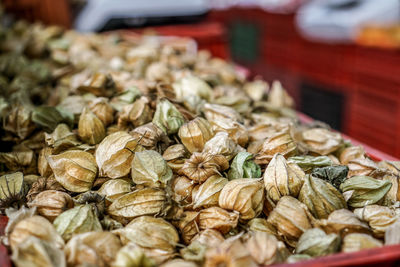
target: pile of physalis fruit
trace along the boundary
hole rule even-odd
[[[279,82],[268,83],[259,79],[250,81],[237,72],[232,64],[211,56],[207,51],[196,51],[191,42],[147,36],[127,38],[120,34],[85,35],[55,27],[18,21],[10,26],[0,28],[0,112],[1,120],[0,187],[1,213],[9,218],[2,241],[16,266],[110,266],[115,267],[164,266],[253,266],[296,262],[340,252],[352,252],[400,242],[399,205],[399,185],[400,163],[384,161],[377,163],[368,157],[362,147],[352,145],[323,123],[301,123],[292,108],[293,102]]]

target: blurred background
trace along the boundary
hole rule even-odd
[[[17,18],[24,18],[30,21],[40,21],[46,24],[55,24],[85,32],[97,32],[124,29],[128,33],[134,34],[139,33],[189,37],[197,41],[198,49],[208,49],[214,56],[229,60],[242,67],[253,77],[259,76],[270,82],[279,80],[295,99],[298,110],[314,118],[330,124],[333,128],[389,154],[400,157],[400,0],[394,0],[226,0],[153,0],[149,1],[129,0],[3,0],[2,3],[7,13]]]

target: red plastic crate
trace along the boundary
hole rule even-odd
[[[30,21],[41,21],[47,24],[54,24],[62,26],[66,28],[70,28],[72,24],[71,12],[70,7],[70,2],[67,0],[3,0],[2,4],[7,12],[15,14],[18,18],[23,18]]]

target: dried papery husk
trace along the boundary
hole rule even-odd
[[[94,181],[97,175],[97,168],[96,161],[93,155],[87,152],[81,151],[67,151],[60,154],[48,156],[47,159],[48,162],[53,171],[56,180],[65,188],[70,191],[75,192],[83,192],[87,191],[91,188]]]
[[[286,129],[271,136],[265,140],[262,146],[255,159],[255,162],[259,164],[266,164],[270,162],[275,154],[279,153],[286,158],[293,156],[296,152],[297,146],[294,140],[289,132],[289,129]]]
[[[387,227],[384,235],[385,245],[393,245],[400,244],[400,222],[398,219],[396,222]]]
[[[137,127],[145,124],[151,122],[153,117],[153,113],[149,105],[149,99],[142,96],[133,103],[128,105],[124,106],[118,117],[118,127],[121,129],[125,129],[130,126]]]
[[[306,230],[312,228],[312,222],[308,211],[306,206],[295,198],[289,196],[285,196],[280,199],[275,208],[268,217],[267,221],[273,225],[277,229],[278,235],[282,236],[287,243],[291,246],[295,247],[298,239]]]
[[[42,240],[50,243],[51,245],[61,249],[64,247],[64,241],[50,222],[45,218],[40,216],[34,215],[34,216],[23,219],[14,226],[12,231],[9,236],[9,242],[12,249],[16,249],[19,245],[24,243],[29,237],[36,237]]]
[[[232,108],[222,105],[205,103],[203,107],[203,112],[205,116],[208,121],[214,121],[220,119],[229,119],[233,121],[240,122],[244,121],[243,120],[243,119],[239,113],[237,111]]]
[[[134,183],[146,186],[157,187],[165,187],[168,181],[172,179],[172,171],[163,158],[158,152],[151,150],[145,150],[141,152],[136,152],[134,158],[132,162],[131,171],[131,176]]]
[[[121,247],[121,243],[117,236],[116,236],[110,232],[89,232],[84,234],[75,235],[66,245],[64,250],[67,261],[69,266],[76,266],[82,264],[92,264],[101,267],[110,266],[117,254]]]
[[[195,186],[195,183],[191,180],[184,176],[178,176],[173,179],[171,184],[171,188],[173,192],[172,198],[178,203],[187,204],[192,202],[192,192]]]
[[[206,229],[201,231],[196,235],[196,236],[192,238],[192,243],[195,242],[197,242],[209,248],[211,247],[215,247],[217,246],[225,240],[221,233],[219,231],[212,229]]]
[[[170,259],[174,256],[175,247],[179,240],[179,235],[175,228],[168,222],[161,218],[156,218],[148,216],[142,216],[131,221],[125,228],[113,231],[120,237],[122,244],[125,245],[130,242],[134,243],[142,249],[146,256],[154,260],[158,264]]]
[[[23,267],[27,266],[34,267],[67,267],[65,257],[63,250],[54,246],[53,244],[40,239],[34,236],[29,236],[26,240],[13,249],[12,253],[11,258],[14,264],[18,267]]]
[[[255,260],[257,264],[264,265],[283,263],[290,254],[290,253],[285,246],[283,242],[277,240],[275,236],[264,232],[256,231],[252,231],[249,238],[245,244],[246,248],[249,252],[254,260]]]
[[[56,217],[66,210],[74,207],[74,203],[70,195],[64,192],[53,190],[47,190],[39,193],[34,199],[34,200],[28,203],[28,207],[36,207],[38,214],[46,218],[50,221],[53,222]]]
[[[229,168],[229,163],[224,156],[220,155],[216,155],[205,153],[199,153],[195,152],[188,160],[186,160],[182,168],[179,172],[179,174],[184,175],[196,183],[201,183],[205,181],[213,175],[219,175],[221,171],[223,171]]]
[[[378,167],[381,168],[388,170],[397,175],[400,175],[400,162],[398,161],[381,161],[378,163]]]
[[[345,236],[342,242],[342,246],[341,251],[345,253],[356,252],[361,250],[375,248],[382,247],[383,245],[381,241],[372,237],[371,235],[359,233],[353,233]]]
[[[322,228],[326,233],[335,233],[339,235],[343,238],[346,235],[352,233],[365,233],[369,234],[371,231],[366,223],[359,220],[355,214],[349,210],[345,209],[341,209],[332,212],[327,219],[325,219],[318,221],[318,227]]]
[[[154,215],[162,213],[163,209],[165,206],[167,199],[165,191],[161,189],[151,188],[142,188],[134,191],[130,193],[125,194],[118,198],[113,201],[113,202],[107,209],[108,214],[116,218],[132,219],[140,216],[147,215]]]
[[[245,150],[242,148],[233,141],[226,132],[218,132],[204,145],[203,153],[206,153],[216,155],[223,155],[229,161],[236,156],[239,152]]]
[[[37,165],[37,161],[36,156],[33,150],[28,150],[26,151],[1,152],[0,153],[0,164],[1,164],[9,171],[7,172],[17,171],[21,171],[25,174],[33,174],[37,173],[36,167]]]
[[[169,74],[169,70],[167,66],[164,62],[153,62],[147,67],[145,75],[146,79],[150,81],[162,81],[169,82],[170,80]]]
[[[118,178],[126,176],[130,172],[131,166],[135,151],[139,151],[142,149],[137,140],[135,140],[129,133],[119,131],[114,133],[107,136],[98,146],[95,153],[96,161],[100,171],[100,175],[112,178]]]
[[[366,154],[365,153],[364,148],[360,146],[351,146],[342,150],[339,156],[340,163],[344,165],[346,165],[351,161],[355,159],[362,158],[364,158]]]
[[[96,96],[108,96],[113,93],[113,92],[115,88],[115,83],[113,80],[111,75],[107,73],[100,73],[98,72],[93,74],[92,73],[91,77],[82,84],[80,84],[78,88],[75,89],[79,91],[80,92],[87,92],[92,94]]]
[[[305,143],[309,151],[322,155],[327,155],[333,152],[339,148],[343,144],[343,140],[340,134],[323,128],[316,128],[307,130],[302,133],[303,142]]]
[[[131,131],[130,134],[132,136],[136,139],[139,144],[147,149],[152,150],[159,150],[164,151],[168,146],[170,142],[170,141],[166,134],[158,126],[151,122],[144,125],[138,127]]]
[[[31,115],[32,111],[30,107],[20,104],[13,106],[11,110],[4,119],[3,128],[7,131],[12,133],[22,140],[28,137],[32,133],[35,128],[35,125],[31,119]]]
[[[173,259],[159,266],[162,267],[194,267],[198,266],[197,264],[191,261],[189,261],[181,259]]]
[[[140,248],[136,244],[132,243],[128,243],[128,244],[121,248],[118,252],[115,257],[115,259],[111,265],[113,267],[152,267],[156,266],[155,262],[151,259],[146,256]]]
[[[175,93],[178,100],[183,100],[190,96],[194,95],[199,97],[208,101],[211,99],[212,93],[212,88],[202,79],[193,75],[186,75],[172,84]]]
[[[383,174],[385,175],[381,176],[381,179],[385,181],[389,181],[392,185],[391,189],[388,192],[385,196],[382,202],[383,205],[388,206],[393,205],[398,201],[400,201],[400,185],[399,181],[400,177],[397,175],[390,173],[388,174]]]
[[[251,101],[249,97],[248,97],[239,89],[237,89],[238,94],[232,96],[226,95],[221,96],[214,100],[214,103],[217,104],[231,107],[241,114],[246,114],[250,108]]]
[[[276,236],[277,234],[277,232],[274,226],[264,218],[254,218],[247,223],[247,225],[250,231],[259,231],[263,232]]]
[[[40,150],[38,158],[37,167],[39,174],[43,177],[47,177],[51,175],[52,174],[52,170],[46,158],[47,156],[52,155],[53,151],[53,148],[48,147],[44,147],[44,148]]]
[[[260,141],[264,140],[278,132],[279,132],[283,130],[288,126],[286,124],[277,122],[264,122],[266,121],[259,123],[249,128],[248,132],[249,134],[249,140],[252,141]]]
[[[170,146],[164,151],[163,156],[164,159],[172,170],[173,172],[177,172],[183,167],[185,160],[189,158],[190,157],[190,153],[186,150],[185,146],[181,144],[176,144]]]
[[[268,95],[268,102],[272,107],[276,108],[293,107],[294,105],[294,101],[288,94],[282,86],[282,84],[278,81],[273,81],[271,88]]]
[[[157,103],[157,107],[152,122],[164,131],[168,135],[172,134],[177,133],[180,127],[184,124],[185,120],[182,114],[178,110],[171,102],[166,99],[162,99]]]
[[[245,266],[249,267],[253,267],[259,266],[253,259],[250,253],[246,248],[239,238],[235,237],[231,237],[220,244],[216,247],[209,249],[206,253],[206,257],[204,265],[206,267],[216,267],[221,266],[234,267]]]
[[[80,138],[85,142],[91,145],[94,145],[99,143],[103,140],[106,135],[106,133],[104,125],[102,121],[88,108],[84,108],[80,116],[78,127],[78,133]]]
[[[369,205],[362,208],[358,208],[354,210],[354,213],[359,219],[368,223],[373,232],[374,236],[380,238],[384,237],[386,229],[397,221],[399,217],[396,213],[395,210],[388,207],[376,205]]]
[[[24,180],[24,176],[22,172],[16,172],[12,173],[6,174],[0,177],[0,208],[2,209],[10,207],[18,208],[23,205],[29,187]]]
[[[389,181],[378,180],[367,176],[353,176],[342,183],[340,187],[341,191],[345,194],[349,194],[347,201],[348,205],[354,208],[358,208],[378,203],[386,194],[390,189],[392,185]]]
[[[100,97],[88,102],[88,106],[93,113],[101,120],[104,126],[107,126],[111,124],[114,120],[114,111],[113,107],[109,104],[108,98]]]
[[[239,218],[239,214],[234,212],[229,212],[219,207],[211,207],[209,208],[200,210],[199,217],[198,216],[199,224],[199,228],[203,230],[206,229],[213,229],[217,230],[223,234],[229,233],[228,232],[237,226]]]
[[[244,125],[232,119],[228,118],[217,118],[215,119],[210,121],[214,132],[224,132],[228,133],[229,136],[234,142],[243,147],[247,144],[249,139],[247,130]]]
[[[55,219],[53,223],[56,230],[61,235],[64,240],[68,241],[74,235],[94,231],[102,231],[102,228],[93,206],[89,204],[79,205],[62,213]]]
[[[228,174],[228,177],[230,180],[238,178],[257,178],[261,177],[261,170],[260,166],[253,161],[254,156],[250,153],[246,152],[239,152],[235,157],[231,164]]]
[[[194,236],[200,231],[198,224],[198,218],[199,212],[193,211],[187,211],[182,214],[182,218],[177,222],[177,227],[179,230],[181,234],[182,240],[183,240],[185,244],[189,244]]]
[[[266,191],[270,199],[275,203],[277,203],[281,197],[286,195],[290,196],[297,197],[303,184],[305,173],[299,168],[292,168],[293,166],[288,165],[286,160],[283,155],[279,154],[275,154],[271,161],[269,163],[267,167],[263,176]]]
[[[58,182],[56,180],[52,174],[51,176],[47,177],[39,177],[32,185],[26,196],[26,198],[28,202],[33,201],[33,200],[36,196],[38,194],[43,191],[48,190],[50,190],[65,191],[64,187]]]
[[[264,193],[264,188],[261,179],[247,178],[243,178],[241,179],[236,179],[228,182],[221,191],[219,197],[219,206],[225,209],[230,210],[237,211],[240,215],[240,219],[244,221],[249,220],[253,218],[258,216],[261,212],[263,207]]]
[[[358,176],[362,175],[367,176],[369,175],[378,168],[377,164],[369,158],[363,157],[362,158],[358,158],[350,160],[347,164],[349,168],[348,177]]]
[[[190,153],[196,152],[200,152],[203,150],[205,143],[213,137],[214,133],[211,126],[209,122],[203,118],[198,117],[182,125],[179,129],[178,134],[183,144]]]
[[[224,186],[228,183],[228,179],[222,177],[217,175],[210,176],[203,184],[202,183],[194,196],[193,201],[193,208],[196,209],[201,207],[202,208],[207,208],[213,206],[218,206],[218,202],[220,193]]]
[[[256,80],[249,82],[245,83],[243,87],[243,89],[247,94],[253,101],[259,101],[263,99],[264,95],[268,93],[269,88],[269,84],[266,82],[260,79],[256,79]]]
[[[308,175],[304,178],[304,183],[299,194],[298,199],[306,205],[315,218],[319,219],[323,219],[328,217],[330,213],[336,210],[347,208],[346,201],[339,191],[329,183],[321,179],[313,177],[314,176]]]
[[[97,192],[101,195],[105,196],[106,200],[110,202],[112,202],[118,198],[126,194],[131,192],[132,190],[131,191],[132,186],[130,182],[124,179],[114,179],[106,181]]]
[[[53,132],[49,134],[45,132],[45,138],[46,144],[50,147],[54,149],[52,154],[58,154],[58,153],[68,149],[74,147],[78,146],[80,143],[77,138],[76,134],[70,131],[68,125],[61,123],[55,128]]]
[[[341,241],[339,236],[333,233],[327,234],[322,230],[318,228],[311,228],[313,229],[306,230],[300,238],[297,244],[296,249],[296,253],[301,254],[305,254],[309,255],[313,257],[318,257],[328,255],[336,252],[339,250]]]

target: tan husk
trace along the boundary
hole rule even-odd
[[[199,214],[198,221],[199,219],[199,228],[204,230],[205,229],[214,229],[219,231],[224,234],[228,233],[229,231],[237,226],[239,218],[239,214],[233,212],[229,212],[219,207],[211,207],[206,209],[202,209]]]
[[[110,266],[118,252],[121,247],[121,244],[117,236],[116,236],[110,232],[88,232],[83,234],[75,235],[66,245],[65,250],[65,255],[69,266],[74,266],[82,264],[92,264],[97,266],[102,267]]]
[[[210,124],[208,121],[200,117],[198,117],[181,126],[179,130],[178,134],[182,142],[187,149],[190,153],[197,152],[201,152],[203,149],[206,142],[212,138],[214,134]]]
[[[250,267],[254,267],[258,266],[256,262],[253,259],[250,253],[246,248],[244,244],[236,237],[232,237],[222,242],[219,246],[209,249],[206,253],[206,259],[204,265],[206,267],[214,267],[221,266],[234,267],[245,266]]]
[[[182,214],[182,217],[177,224],[177,228],[178,228],[181,234],[182,240],[183,240],[185,244],[189,244],[194,236],[197,235],[200,230],[200,229],[198,225],[198,218],[199,212],[193,211],[187,211]]]
[[[67,267],[65,257],[63,250],[59,248],[54,246],[53,244],[38,238],[34,236],[29,236],[24,242],[20,243],[17,247],[13,249],[11,258],[14,264],[18,267],[26,267],[24,266],[39,267],[45,266],[52,267]]]
[[[340,134],[328,130],[323,128],[316,128],[307,130],[302,133],[303,142],[304,142],[309,150],[318,154],[323,155],[327,155],[333,152],[339,148],[342,144],[343,140]]]
[[[104,125],[102,121],[88,108],[84,108],[80,116],[78,127],[78,132],[80,139],[87,143],[91,145],[94,145],[100,143],[106,135],[106,133]]]
[[[283,242],[277,240],[276,237],[265,232],[253,231],[250,237],[245,244],[247,249],[250,253],[252,257],[258,264],[267,265],[274,264],[283,263],[290,254],[290,253],[285,246]]]
[[[101,195],[105,196],[106,200],[112,202],[123,195],[131,192],[131,190],[132,186],[130,182],[124,179],[111,179],[102,184],[102,185],[97,192]]]
[[[53,226],[48,220],[43,217],[35,215],[36,216],[29,217],[18,222],[14,227],[9,237],[9,242],[12,249],[16,249],[19,245],[24,243],[28,238],[33,236],[47,242],[52,246],[62,249],[64,246],[64,241]]]
[[[347,253],[352,252],[356,252],[364,249],[368,249],[380,247],[383,245],[382,242],[377,239],[376,239],[369,235],[360,233],[353,233],[347,235],[344,238],[342,242],[342,247],[341,251]]]
[[[174,255],[175,247],[179,240],[179,236],[175,228],[169,223],[163,219],[146,216],[142,216],[133,220],[124,228],[112,231],[120,237],[122,244],[126,245],[129,242],[133,242],[142,249],[145,255],[152,259],[158,264],[159,264],[173,257]]]
[[[201,183],[205,181],[210,177],[214,175],[220,174],[220,172],[229,168],[229,163],[224,156],[220,155],[214,155],[206,153],[200,153],[194,152],[190,158],[190,159],[186,160],[182,168],[179,172],[180,174],[184,175],[196,183]]]
[[[221,177],[217,175],[215,175],[210,177],[202,184],[201,184],[193,199],[193,208],[196,209],[201,207],[203,208],[207,208],[213,206],[217,206],[218,204],[220,193],[224,186],[228,183],[228,179]]]
[[[141,147],[139,146],[137,141],[132,136],[125,132],[118,131],[114,133],[107,136],[98,146],[95,153],[96,161],[99,168],[100,175],[112,178],[118,178],[126,176],[130,171],[131,165],[134,155],[134,151],[140,151]]]
[[[308,229],[312,228],[312,224],[310,218],[311,215],[307,213],[309,213],[306,206],[295,198],[289,196],[285,196],[280,199],[275,208],[271,213],[267,220],[270,223],[277,229],[278,234],[282,236],[289,245],[294,247],[296,244],[299,237]]]
[[[60,154],[48,156],[47,159],[48,162],[53,171],[56,180],[65,188],[70,191],[75,192],[84,192],[90,190],[95,179],[97,175],[97,167],[95,159],[92,154],[82,151],[67,151]]]
[[[228,210],[232,210],[238,212],[241,220],[249,220],[257,216],[261,213],[263,207],[264,193],[264,188],[261,179],[247,178],[242,178],[229,181],[224,187],[221,191],[219,197],[219,206],[223,208]]]
[[[297,197],[299,193],[302,186],[304,180],[305,174],[300,168],[292,168],[292,166],[288,165],[284,157],[280,154],[275,154],[274,156],[268,165],[263,176],[266,190],[269,196],[275,203],[278,202],[281,197],[287,195]]]
[[[28,207],[36,207],[38,213],[52,222],[59,215],[66,210],[74,207],[74,203],[70,195],[64,192],[53,190],[47,190],[39,193],[34,199],[34,200],[28,203]]]
[[[399,216],[394,210],[388,207],[376,205],[369,205],[362,208],[354,209],[354,213],[359,219],[368,223],[373,232],[374,236],[381,238],[383,237],[387,228],[398,220]]]
[[[286,129],[273,135],[266,139],[263,144],[260,151],[258,151],[258,154],[255,159],[255,162],[259,164],[266,164],[271,161],[273,157],[276,153],[280,153],[282,155],[286,158],[291,156],[296,153],[297,146],[288,129]]]
[[[158,214],[162,212],[167,199],[166,198],[166,193],[162,189],[150,188],[142,188],[134,191],[130,193],[125,194],[118,198],[113,201],[113,202],[107,209],[108,214],[112,215],[113,217],[118,218],[132,219],[140,216],[147,215],[154,215]]]
[[[327,233],[335,233],[343,237],[348,234],[353,233],[367,233],[367,234],[371,233],[370,229],[366,223],[359,220],[354,213],[346,209],[334,210],[326,219],[321,220],[318,222],[318,226],[323,229]]]

